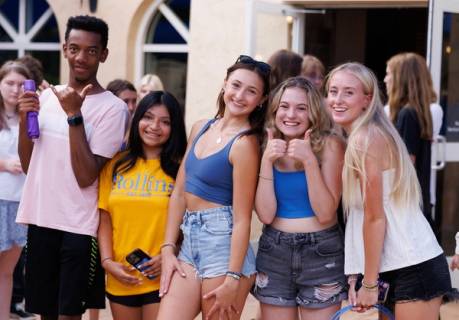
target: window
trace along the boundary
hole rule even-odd
[[[59,35],[57,22],[51,9],[45,0],[4,0],[0,2],[0,64],[8,60],[23,56],[25,54],[30,54],[42,62],[43,66],[45,79],[51,83],[55,84],[59,82],[60,52]]]
[[[190,17],[190,0],[155,0],[146,13],[139,34],[138,43],[141,47],[139,61],[136,77],[138,80],[145,74],[150,73],[157,74],[161,79],[166,90],[170,92],[176,96],[181,105],[184,106],[186,94],[186,78],[188,51],[189,23]]]

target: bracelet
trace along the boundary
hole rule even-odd
[[[273,178],[266,177],[260,174],[259,173],[259,178],[266,180],[273,181]]]
[[[242,274],[242,273],[230,271],[227,271],[226,274],[226,276],[228,276],[236,280],[240,280],[243,275]]]
[[[112,257],[107,257],[101,260],[101,266],[103,266],[103,263],[108,260],[112,260]]]
[[[165,243],[160,246],[160,251],[165,247],[170,246],[171,248],[172,246],[175,251],[177,248],[176,244],[169,242],[167,243]]]
[[[362,287],[366,289],[371,291],[375,291],[378,290],[378,281],[373,285],[369,285],[364,282],[364,280],[362,280]]]

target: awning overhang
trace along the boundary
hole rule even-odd
[[[394,8],[423,7],[428,7],[428,0],[282,0],[281,2],[285,4],[301,6],[305,8]]]

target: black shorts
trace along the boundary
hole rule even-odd
[[[159,296],[159,290],[151,292],[142,294],[134,295],[120,296],[112,295],[107,292],[106,294],[109,301],[125,306],[132,307],[141,307],[145,305],[150,304],[159,303],[161,300]]]
[[[452,289],[451,280],[447,262],[443,253],[441,255],[421,263],[403,268],[380,273],[380,279],[390,284],[389,291],[385,305],[393,310],[394,304],[399,303],[421,300],[426,301],[451,293]]]
[[[82,315],[87,308],[105,308],[105,302],[104,290],[105,284],[105,275],[100,263],[97,241],[94,237],[31,225],[28,229],[28,236],[26,262],[26,288],[25,292],[26,310],[32,313],[49,316],[66,315]]]

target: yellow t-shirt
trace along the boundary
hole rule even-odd
[[[119,154],[107,164],[101,173],[99,184],[99,207],[110,213],[113,230],[113,260],[129,265],[124,257],[138,247],[151,256],[155,256],[160,253],[160,246],[164,240],[168,206],[169,200],[175,181],[161,170],[159,159],[149,160],[138,159],[134,167],[128,171],[117,175],[112,184],[112,174],[113,166],[120,157]],[[113,295],[135,295],[154,291],[159,289],[159,276],[152,281],[135,271],[142,279],[142,285],[136,286],[126,286],[109,274],[107,276],[106,291]]]

